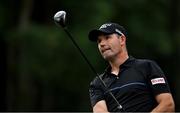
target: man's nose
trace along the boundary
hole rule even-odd
[[[104,40],[103,38],[100,43],[100,46],[105,46],[106,42],[105,38]]]

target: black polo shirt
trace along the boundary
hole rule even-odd
[[[111,91],[118,101],[122,106],[124,111],[129,112],[135,112],[133,111],[142,112],[148,112],[150,111],[157,106],[157,101],[156,103],[155,97],[157,94],[164,93],[170,93],[170,90],[165,76],[163,72],[158,65],[154,62],[150,60],[142,59],[136,59],[132,57],[130,57],[121,65],[120,66],[120,71],[117,77],[116,75],[115,75],[111,73],[111,69],[110,67],[106,69],[104,73],[100,75],[110,91]],[[90,98],[92,106],[94,106],[97,102],[101,100],[105,100],[109,111],[112,112],[118,112],[117,105],[104,87],[98,78],[99,77],[95,77],[95,79],[91,82],[89,91],[90,93]]]

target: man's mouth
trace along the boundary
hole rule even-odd
[[[107,51],[108,50],[110,50],[110,48],[104,48],[100,51],[103,53]]]

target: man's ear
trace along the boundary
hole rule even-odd
[[[121,45],[125,45],[126,43],[126,36],[122,35],[120,36],[121,38]]]

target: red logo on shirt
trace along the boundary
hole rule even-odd
[[[165,79],[163,78],[153,78],[155,79],[151,79],[151,81],[152,85],[159,84],[164,84],[165,83]]]

